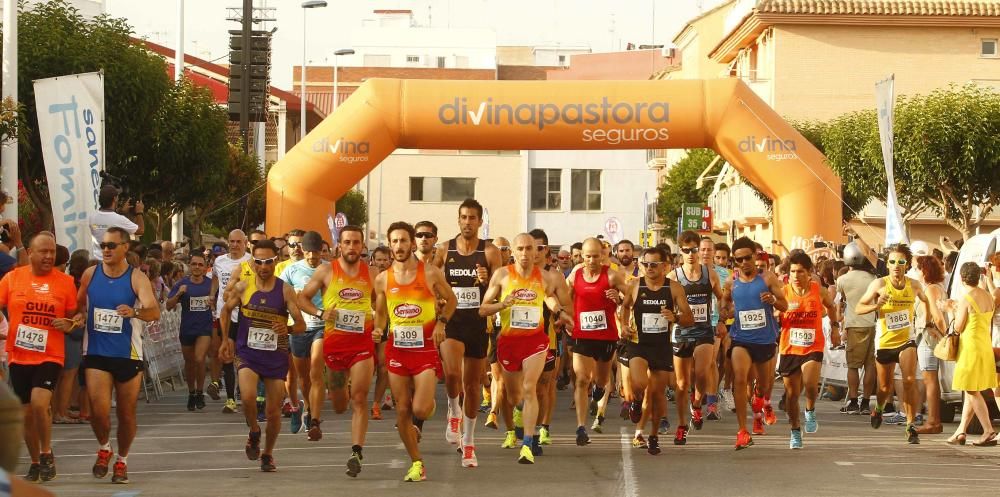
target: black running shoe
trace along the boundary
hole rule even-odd
[[[195,397],[195,406],[197,410],[203,410],[206,406],[205,398],[205,394],[200,392],[196,392]]]
[[[249,460],[257,460],[260,456],[260,446],[261,432],[251,432],[249,434],[245,449],[246,455]]]
[[[56,469],[54,463],[54,454],[50,452],[51,453],[41,453],[39,459],[39,476],[42,481],[50,481],[56,478]]]
[[[576,444],[579,446],[584,446],[590,444],[590,438],[586,431],[584,427],[578,427],[576,434]]]
[[[910,444],[918,444],[920,443],[918,435],[916,428],[912,425],[908,425],[906,429],[907,441]]]
[[[629,418],[632,423],[639,423],[641,419],[642,413],[642,405],[643,401],[641,397],[637,397],[636,399],[631,402],[629,410]]]
[[[883,419],[883,414],[877,410],[871,412],[870,420],[872,428],[877,429],[881,426]]]
[[[357,452],[352,452],[351,456],[347,462],[347,469],[346,474],[352,478],[357,476],[361,472],[362,466],[361,462],[363,458],[361,453]]]
[[[261,463],[260,468],[262,472],[276,472],[276,467],[273,456],[269,454],[265,454],[260,456]]]
[[[647,440],[647,452],[651,455],[657,455],[661,453],[661,450],[659,446],[658,439],[658,435],[651,435]]]
[[[860,410],[857,399],[850,399],[850,401],[841,408],[840,411],[842,414],[855,415],[859,414]]]
[[[859,413],[857,414],[864,415],[871,415],[870,403],[869,399],[866,398],[861,400],[859,407]]]
[[[40,463],[32,463],[29,468],[28,473],[24,476],[24,480],[30,482],[39,482],[40,478]]]
[[[196,397],[194,393],[189,393],[188,399],[187,402],[187,410],[190,411],[194,411],[196,407]]]

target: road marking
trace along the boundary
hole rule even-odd
[[[924,462],[893,462],[875,460],[871,461],[863,461],[847,462],[837,461],[836,464],[841,465],[852,465],[856,464],[869,465],[903,465],[926,466],[938,467],[945,466],[955,466],[965,468],[981,468],[987,470],[993,470],[1000,471],[1000,464],[978,464],[956,463],[942,463],[930,461]]]
[[[957,477],[941,477],[919,476],[894,476],[874,474],[862,474],[862,477],[876,479],[888,479],[911,480],[931,480],[954,481],[971,481],[996,482],[996,478],[979,478]]]
[[[835,461],[834,463],[839,466],[852,466],[856,463],[844,461]]]
[[[621,439],[621,450],[622,468],[621,479],[625,497],[639,497],[637,482],[635,475],[631,454],[632,448],[630,435],[627,427],[620,427]]]

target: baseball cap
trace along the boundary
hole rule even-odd
[[[301,241],[302,249],[303,251],[316,252],[321,251],[323,242],[322,236],[317,231],[308,231],[302,236]]]
[[[226,246],[220,243],[214,243],[212,249],[212,253],[215,255],[220,255],[224,254],[229,251],[228,250]]]
[[[912,243],[910,247],[911,251],[914,256],[925,256],[930,255],[930,249],[927,243],[921,240],[917,240]]]

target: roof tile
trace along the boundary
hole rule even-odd
[[[758,13],[789,14],[842,15],[885,15],[908,16],[1000,16],[1000,0],[758,0],[756,7]]]

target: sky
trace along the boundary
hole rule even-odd
[[[306,57],[313,65],[332,65],[332,51],[351,47],[351,31],[361,26],[361,20],[373,18],[374,9],[411,9],[420,26],[490,28],[496,31],[498,45],[589,45],[595,53],[623,49],[627,43],[644,44],[668,44],[690,18],[718,4],[722,0],[330,0],[327,8],[305,10],[300,7],[302,0],[255,0],[255,6],[276,7],[276,22],[268,26],[279,28],[272,39],[272,86],[291,90],[292,67],[301,64],[303,44],[303,13],[308,12]],[[228,63],[228,30],[240,28],[238,23],[226,20],[228,7],[241,7],[242,0],[185,0],[185,50],[188,54],[223,63]],[[178,0],[104,0],[107,11],[113,16],[126,18],[138,36],[171,47],[175,46],[178,23]]]

